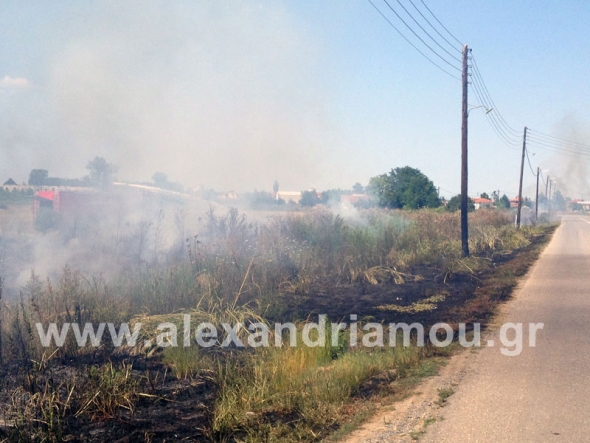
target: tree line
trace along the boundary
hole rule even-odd
[[[112,182],[116,180],[116,175],[118,168],[114,165],[108,162],[103,158],[98,156],[89,161],[86,167],[88,174],[81,178],[76,178],[72,179],[68,178],[50,177],[47,169],[34,169],[30,172],[28,183],[31,186],[43,187],[41,186],[59,186],[82,187],[108,187]]]

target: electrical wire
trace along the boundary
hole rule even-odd
[[[462,64],[462,60],[461,60],[454,55],[452,54],[446,49],[427,31],[424,28],[414,17],[401,2],[400,0],[396,0],[397,2],[408,15],[425,34],[440,48],[452,58],[458,62]],[[387,3],[387,1],[385,0],[384,1]]]
[[[530,135],[531,140],[544,146],[574,152],[585,154],[590,154],[590,147],[585,147],[565,144],[548,139],[540,137],[533,132]]]
[[[514,134],[518,134],[505,121],[488,91],[481,74],[475,64],[475,60],[472,53],[471,58],[473,62],[471,67],[473,72],[471,84],[482,105],[483,105],[488,109],[493,109],[494,113],[487,113],[488,120],[494,128],[496,133],[505,143],[511,147],[516,147],[521,141],[515,138]]]
[[[430,13],[435,19],[451,37],[456,41],[462,46],[463,46],[463,43],[456,38],[442,23],[428,7],[424,1],[425,0],[421,0],[421,1],[424,6]]]
[[[558,143],[545,139],[539,137],[534,134],[530,134],[531,140],[544,146],[551,147],[558,149],[569,150],[567,151],[577,152],[585,154],[590,154],[590,149],[581,147],[562,144]]]
[[[512,128],[506,121],[502,115],[499,109],[491,96],[479,69],[475,57],[472,52],[471,56],[472,64],[472,70],[475,76],[481,84],[486,97],[489,99],[491,106],[489,106],[495,110],[495,115],[497,115],[502,124],[507,130],[510,133],[514,135],[520,135],[520,132]]]
[[[542,170],[539,169],[540,176],[543,184],[546,185],[546,183],[542,173]]]
[[[477,62],[474,55],[472,53],[471,58],[472,62],[472,70],[475,76],[482,86],[482,89],[484,93],[484,96],[486,96],[490,102],[491,106],[495,111],[496,116],[497,115],[501,122],[508,132],[516,135],[520,135],[519,131],[512,128],[506,121],[502,115],[498,107],[491,96],[479,69]]]
[[[583,150],[576,150],[576,149],[548,144],[531,136],[530,138],[527,138],[528,142],[541,149],[545,149],[564,154],[583,156],[590,156],[590,152]]]
[[[513,149],[521,143],[519,138],[520,132],[511,127],[501,113],[490,93],[474,56],[471,54],[471,86],[480,104],[488,110],[492,109],[494,113],[486,112],[486,118],[492,129],[501,141],[508,147]],[[527,136],[527,142],[535,147],[569,155],[590,156],[590,145],[560,138],[529,129]],[[462,79],[450,72],[426,54],[403,33],[376,5],[372,0],[368,0],[373,7],[402,38],[408,43],[421,55],[441,71],[457,80]],[[452,68],[460,72],[460,68],[448,60],[424,40],[402,17],[387,0],[382,0],[386,5],[415,37],[437,57]],[[438,40],[424,28],[406,7],[402,4],[400,0],[396,0],[399,5],[420,29],[425,34],[441,49],[454,60],[461,63],[459,59],[442,46]],[[449,46],[460,53],[462,52],[453,44],[433,25],[412,0],[408,0],[422,18],[436,33]],[[461,46],[464,46],[441,22],[423,0],[421,0],[422,5],[446,32],[451,37]],[[527,148],[526,155],[529,167],[532,173],[536,176],[531,163]],[[545,182],[542,173],[540,178]]]
[[[533,130],[534,134],[539,138],[546,139],[555,143],[558,143],[564,145],[572,145],[578,147],[589,149],[590,149],[590,145],[582,143],[571,141],[556,137],[536,131]]]
[[[428,24],[449,46],[457,51],[457,52],[462,53],[462,50],[457,48],[457,47],[444,37],[436,28],[424,15],[415,4],[412,0],[408,0],[420,15]]]
[[[496,134],[500,139],[507,147],[512,148],[516,147],[520,142],[513,139],[508,135],[502,129],[497,122],[496,119],[490,116],[491,113],[486,113],[486,117],[492,128]],[[476,81],[471,82],[473,89],[480,103],[485,107],[489,109],[489,105],[486,100],[483,96],[480,87]]]
[[[388,23],[398,34],[418,52],[432,64],[440,70],[455,79],[460,80],[462,79],[455,75],[445,69],[435,62],[429,57],[425,54],[404,35],[383,13],[373,2],[372,0],[367,0],[373,7]]]
[[[429,49],[446,64],[460,72],[461,72],[461,69],[454,65],[443,57],[436,51],[417,34],[412,27],[407,24],[406,22],[397,12],[390,4],[387,0],[382,0],[388,7],[398,18],[414,35],[417,38]]]
[[[537,173],[535,173],[531,164],[528,152],[528,149],[525,148],[525,152],[528,163],[530,169],[532,174],[536,177],[537,175]]]
[[[453,196],[456,195],[460,195],[460,192],[456,192],[452,191],[439,187],[440,190],[444,191],[453,195]]]
[[[493,117],[490,112],[489,114],[486,114],[486,118],[489,123],[496,134],[505,145],[510,148],[515,149],[520,145],[520,141],[513,138],[510,135],[506,134],[502,127],[500,126],[495,117]],[[474,90],[480,101],[484,100],[483,99],[477,85],[474,85]],[[485,105],[484,106],[489,109],[489,106]]]

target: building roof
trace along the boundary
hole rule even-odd
[[[278,195],[289,196],[301,196],[303,192],[299,191],[278,191],[277,193]]]
[[[494,202],[490,199],[482,198],[474,198],[471,200],[475,203],[484,204],[490,204]]]
[[[48,200],[52,200],[52,202],[55,198],[55,191],[38,191],[36,194],[37,197],[42,198]]]
[[[18,184],[11,178],[10,178],[2,185],[5,186],[14,186]]]

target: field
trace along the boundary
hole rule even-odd
[[[416,333],[409,336],[405,347],[399,330],[391,332],[390,323],[420,323],[426,328],[438,322],[448,322],[456,337],[460,323],[486,322],[499,302],[508,298],[519,277],[525,274],[552,233],[554,226],[513,228],[508,214],[486,209],[470,214],[470,258],[462,258],[458,214],[427,210],[409,211],[364,210],[340,215],[322,207],[307,211],[250,218],[234,209],[202,213],[195,233],[176,219],[176,234],[164,233],[164,224],[137,222],[134,228],[145,228],[142,235],[130,231],[121,248],[94,245],[89,252],[101,262],[117,263],[108,273],[86,272],[79,259],[65,266],[49,280],[31,273],[19,296],[1,304],[2,360],[0,398],[0,441],[266,441],[318,441],[354,426],[380,402],[404,395],[422,377],[434,373],[441,358],[452,352],[453,346],[437,347],[428,341],[421,347]],[[93,334],[102,323],[106,331],[101,341],[81,347],[74,333],[67,334],[61,346],[41,344],[38,323],[45,332],[52,322],[60,330],[66,324],[82,328],[91,323]],[[195,326],[207,324],[227,333],[229,347],[211,338],[205,347],[196,342]],[[141,324],[135,345],[117,346],[111,339],[125,323],[131,331]],[[380,345],[376,332],[380,327],[388,339],[397,338],[396,346]],[[346,323],[345,328],[328,327],[324,336],[320,327],[322,319],[331,324]],[[276,323],[293,325],[288,334],[276,329]],[[140,249],[149,243],[150,255]],[[190,335],[184,335],[189,317]],[[318,346],[302,345],[305,339]]]

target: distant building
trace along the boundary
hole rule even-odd
[[[566,207],[567,211],[572,212],[580,212],[578,211],[590,212],[590,201],[585,201],[581,199],[575,199],[571,200],[567,200]]]
[[[17,183],[11,178],[10,178],[2,185],[5,186],[17,186]]]
[[[519,198],[518,196],[510,200],[510,208],[518,208],[519,202]]]
[[[300,191],[278,191],[276,194],[276,200],[280,200],[281,199],[285,201],[285,203],[293,202],[295,203],[299,203],[302,197],[302,192]]]
[[[494,204],[492,200],[479,197],[481,198],[473,198],[472,200],[475,206],[476,211],[477,210],[486,208],[490,208],[494,207]]]
[[[238,200],[238,194],[233,191],[229,191],[231,192],[223,193],[219,193],[217,197],[221,200]]]

